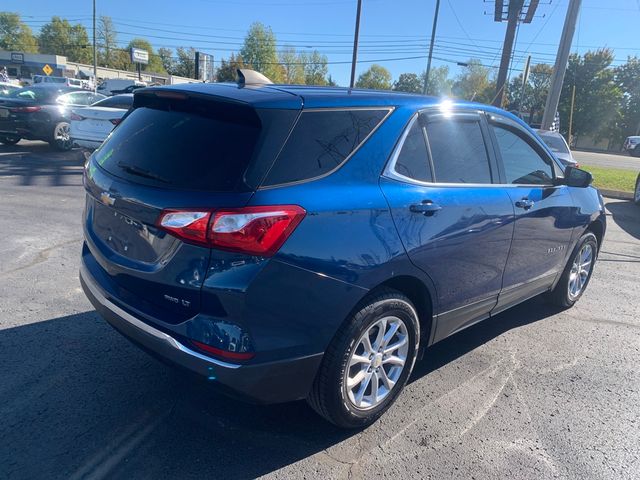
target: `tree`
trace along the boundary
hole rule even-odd
[[[69,61],[81,63],[92,63],[92,50],[86,29],[80,24],[72,25],[65,19],[54,16],[50,22],[46,24],[41,28],[39,37],[40,53],[62,55],[66,56]]]
[[[240,53],[245,63],[255,70],[263,74],[275,83],[281,83],[283,75],[282,69],[278,62],[276,51],[276,38],[270,27],[265,26],[259,22],[255,22],[250,27],[245,39]]]
[[[191,78],[195,78],[195,54],[196,50],[192,47],[182,48],[184,47],[178,47],[176,51],[177,57],[173,74],[176,75]]]
[[[450,96],[451,94],[453,81],[449,77],[449,67],[445,65],[433,68],[432,68],[430,72],[428,86],[427,84],[426,94],[434,96]],[[426,70],[422,75],[423,80],[426,76]]]
[[[621,118],[618,130],[614,135],[615,140],[621,142],[627,136],[640,134],[640,59],[636,56],[628,57],[627,62],[615,69],[615,81],[623,93],[621,112]]]
[[[621,119],[621,108],[623,101],[623,91],[615,81],[615,71],[610,67],[614,57],[612,49],[600,49],[595,51],[589,51],[582,55],[574,54],[570,55],[558,109],[560,116],[562,132],[567,133],[571,106],[572,88],[576,86],[575,105],[573,115],[572,134],[577,136],[584,135],[592,136],[596,141],[609,137],[619,131],[618,126]]]
[[[158,49],[157,55],[159,57],[165,71],[170,74],[175,74],[176,66],[176,61],[173,55],[173,51],[169,48],[162,47]]]
[[[229,60],[222,60],[220,66],[217,70],[216,74],[216,78],[217,82],[236,82],[236,70],[239,68],[245,68],[242,56],[238,55],[231,54]]]
[[[141,38],[133,38],[127,46],[127,52],[132,48],[138,48],[147,51],[149,56],[149,61],[147,65],[141,65],[141,70],[156,73],[166,73],[161,58],[155,53],[151,44],[148,40]],[[127,69],[134,71],[136,66],[132,63],[130,63]]]
[[[489,77],[490,69],[482,65],[481,61],[476,59],[470,59],[462,71],[455,80],[452,87],[452,93],[457,97],[464,99],[487,103],[491,103],[495,93],[495,86]]]
[[[423,81],[417,74],[413,73],[401,73],[398,79],[393,86],[393,90],[405,92],[416,93],[422,93],[423,87]]]
[[[391,73],[385,68],[377,64],[373,64],[370,68],[359,76],[355,87],[362,88],[386,90],[390,90],[392,86],[391,82],[392,78]]]
[[[28,26],[22,22],[19,15],[15,13],[5,12],[0,12],[0,50],[16,51],[20,51],[28,53],[37,53],[38,49],[37,40]]]
[[[294,47],[285,47],[278,55],[278,59],[282,67],[283,75],[282,83],[291,84],[305,84],[305,72],[301,57],[296,51]]]
[[[117,43],[117,34],[111,17],[105,16],[100,16],[98,20],[97,30],[96,34],[98,46],[98,63],[106,67],[116,68],[119,61]]]
[[[542,64],[536,64],[531,67],[529,77],[524,89],[524,96],[522,99],[522,83],[523,75],[522,73],[511,81],[508,90],[508,96],[509,102],[507,108],[510,110],[517,110],[523,115],[527,114],[524,118],[529,123],[538,123],[541,121],[550,85],[553,69],[552,65]]]
[[[303,64],[304,78],[304,83],[308,85],[328,85],[329,83],[327,78],[328,72],[328,60],[326,55],[321,54],[316,50],[314,50],[310,53],[304,52],[298,57]]]

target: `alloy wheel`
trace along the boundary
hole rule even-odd
[[[68,150],[71,148],[70,127],[67,123],[61,123],[55,127],[54,137],[55,141],[58,147],[63,150]]]
[[[367,328],[358,341],[350,356],[345,374],[345,384],[348,401],[357,409],[366,410],[374,408],[382,403],[392,390],[400,378],[407,362],[409,343],[407,328],[403,320],[395,316],[388,316],[378,320]]]
[[[568,292],[569,298],[572,300],[576,299],[581,293],[585,287],[589,277],[593,260],[593,248],[591,244],[585,243],[581,248],[575,257],[572,266],[569,277]]]

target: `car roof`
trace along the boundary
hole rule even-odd
[[[379,90],[353,89],[341,87],[272,84],[239,86],[235,83],[209,83],[200,82],[167,86],[148,87],[136,90],[134,95],[144,95],[159,90],[176,90],[204,95],[220,96],[229,101],[251,105],[255,108],[331,108],[364,107],[408,107],[418,109],[440,105],[446,99],[430,96],[426,96],[410,93]],[[451,106],[456,107],[475,108],[488,112],[499,113],[525,125],[523,121],[512,114],[493,106],[471,102],[451,99]]]

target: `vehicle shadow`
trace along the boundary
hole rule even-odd
[[[55,151],[46,142],[30,142],[26,145],[21,142],[13,146],[0,144],[0,177],[18,177],[17,184],[25,186],[40,184],[44,181],[46,185],[55,186],[80,185],[85,157],[82,150],[76,149],[66,152]]]
[[[342,431],[323,421],[303,402],[269,406],[247,405],[219,395],[210,385],[163,365],[128,343],[93,312],[85,312],[0,331],[0,419],[0,436],[4,445],[0,450],[0,475],[4,478],[196,478],[209,477],[231,479],[252,478],[269,473],[320,452],[347,439],[359,431]],[[428,349],[424,360],[417,365],[411,381],[428,381],[427,375],[506,331],[541,319],[556,312],[537,298],[469,329]],[[383,428],[378,423],[369,429]]]
[[[623,230],[637,239],[640,239],[640,206],[636,205],[633,201],[609,201],[605,204],[607,209],[611,214],[614,222],[623,229]]]

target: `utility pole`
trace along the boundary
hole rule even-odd
[[[551,84],[545,107],[541,128],[547,130],[551,128],[558,106],[567,65],[569,53],[579,11],[580,10],[581,0],[570,0],[555,63]]]
[[[93,0],[93,76],[94,74],[93,85],[94,93],[97,92],[97,61],[96,38],[96,0]]]
[[[568,136],[568,142],[570,146],[572,142],[572,126],[574,109],[575,101],[576,85],[575,87],[575,83],[572,88],[571,106],[570,111],[569,121]]]
[[[496,106],[501,107],[503,102],[506,81],[508,73],[514,41],[515,34],[523,5],[524,0],[510,0],[508,5],[507,24],[501,59],[496,86],[496,94],[493,103]],[[495,2],[497,7],[499,2]]]
[[[439,14],[440,0],[436,0],[436,4],[433,22],[427,64],[424,82],[423,92],[426,96],[427,91],[430,73],[431,68],[432,56],[434,46],[437,24]]]
[[[525,67],[523,74],[522,84],[520,97],[518,109],[519,109],[520,116],[522,119],[522,110],[524,102],[525,89],[527,84],[530,71],[531,54],[529,55],[526,62]]]
[[[355,82],[355,75],[357,59],[357,55],[359,36],[359,32],[361,12],[362,0],[358,0],[357,5],[357,10],[355,27],[354,38],[354,42],[352,62],[350,84],[350,88],[354,88]]]

